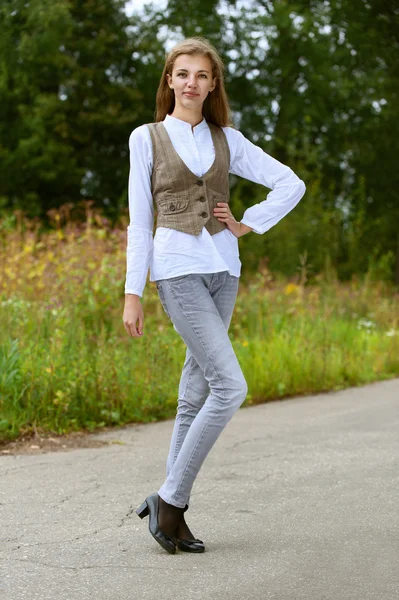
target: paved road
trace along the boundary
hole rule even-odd
[[[141,521],[133,511],[148,494],[157,490],[163,479],[172,422],[135,426],[101,434],[101,438],[120,442],[102,448],[84,449],[31,456],[4,456],[0,458],[0,566],[0,599],[5,600],[160,600],[397,600],[399,596],[399,379],[363,387],[242,409],[235,415],[209,455],[194,485],[188,521],[194,533],[206,542],[207,550],[202,556],[180,552],[170,556],[159,547],[147,531],[147,521]]]

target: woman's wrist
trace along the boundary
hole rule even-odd
[[[254,231],[250,227],[241,222],[240,223],[240,236],[245,235],[247,233],[251,231]]]
[[[134,302],[140,301],[140,296],[136,294],[126,293],[125,296],[125,300],[130,302],[131,301],[136,301]]]

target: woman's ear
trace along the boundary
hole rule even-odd
[[[170,89],[174,89],[172,85],[171,84],[172,79],[170,75],[167,72],[166,76],[167,82],[170,88]]]
[[[215,78],[217,77],[213,78],[213,82],[211,88],[210,86],[210,91],[212,91],[216,88],[217,78]]]

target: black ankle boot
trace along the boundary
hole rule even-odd
[[[184,512],[184,509],[168,503],[165,501],[158,494],[158,501],[159,505],[158,512],[158,519],[159,527],[167,534],[176,538],[176,532]]]
[[[205,547],[204,542],[200,540],[195,538],[188,539],[184,539],[176,538],[176,543],[178,548],[183,551],[187,552],[196,553],[202,553],[205,551]],[[187,503],[184,509],[183,513],[189,509]]]
[[[149,515],[149,530],[154,539],[169,553],[175,554],[176,550],[176,540],[174,536],[164,532],[160,529],[158,521],[159,503],[160,498],[157,493],[147,497],[143,504],[135,511],[141,519]]]
[[[205,552],[205,545],[201,540],[197,539],[183,540],[176,538],[177,547],[183,551],[194,553],[201,553]]]

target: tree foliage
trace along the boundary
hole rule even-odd
[[[399,177],[396,163],[399,147],[398,90],[399,6],[391,0],[222,0],[170,0],[162,11],[154,3],[127,18],[122,0],[4,0],[0,9],[2,36],[0,42],[0,206],[7,211],[18,208],[43,218],[49,208],[88,197],[115,218],[127,208],[128,138],[133,127],[154,120],[155,96],[166,50],[183,37],[201,34],[214,43],[226,63],[226,83],[236,126],[255,143],[297,172],[307,183],[307,193],[295,211],[264,236],[247,235],[240,242],[244,258],[253,269],[267,257],[272,268],[294,274],[301,254],[306,254],[314,272],[331,263],[343,278],[373,266],[380,276],[399,278]],[[266,198],[266,190],[239,178],[232,178],[232,209],[238,219],[247,207]]]
[[[1,28],[4,33],[0,53],[0,87],[2,111],[0,126],[1,185],[0,194],[3,206],[22,208],[30,214],[44,216],[49,208],[84,198],[92,198],[115,214],[125,203],[127,145],[126,140],[127,132],[141,122],[146,113],[143,101],[144,95],[136,83],[135,72],[142,67],[135,39],[129,33],[129,21],[123,10],[124,2],[113,0],[32,0],[28,3],[23,0],[8,0],[1,6]]]

